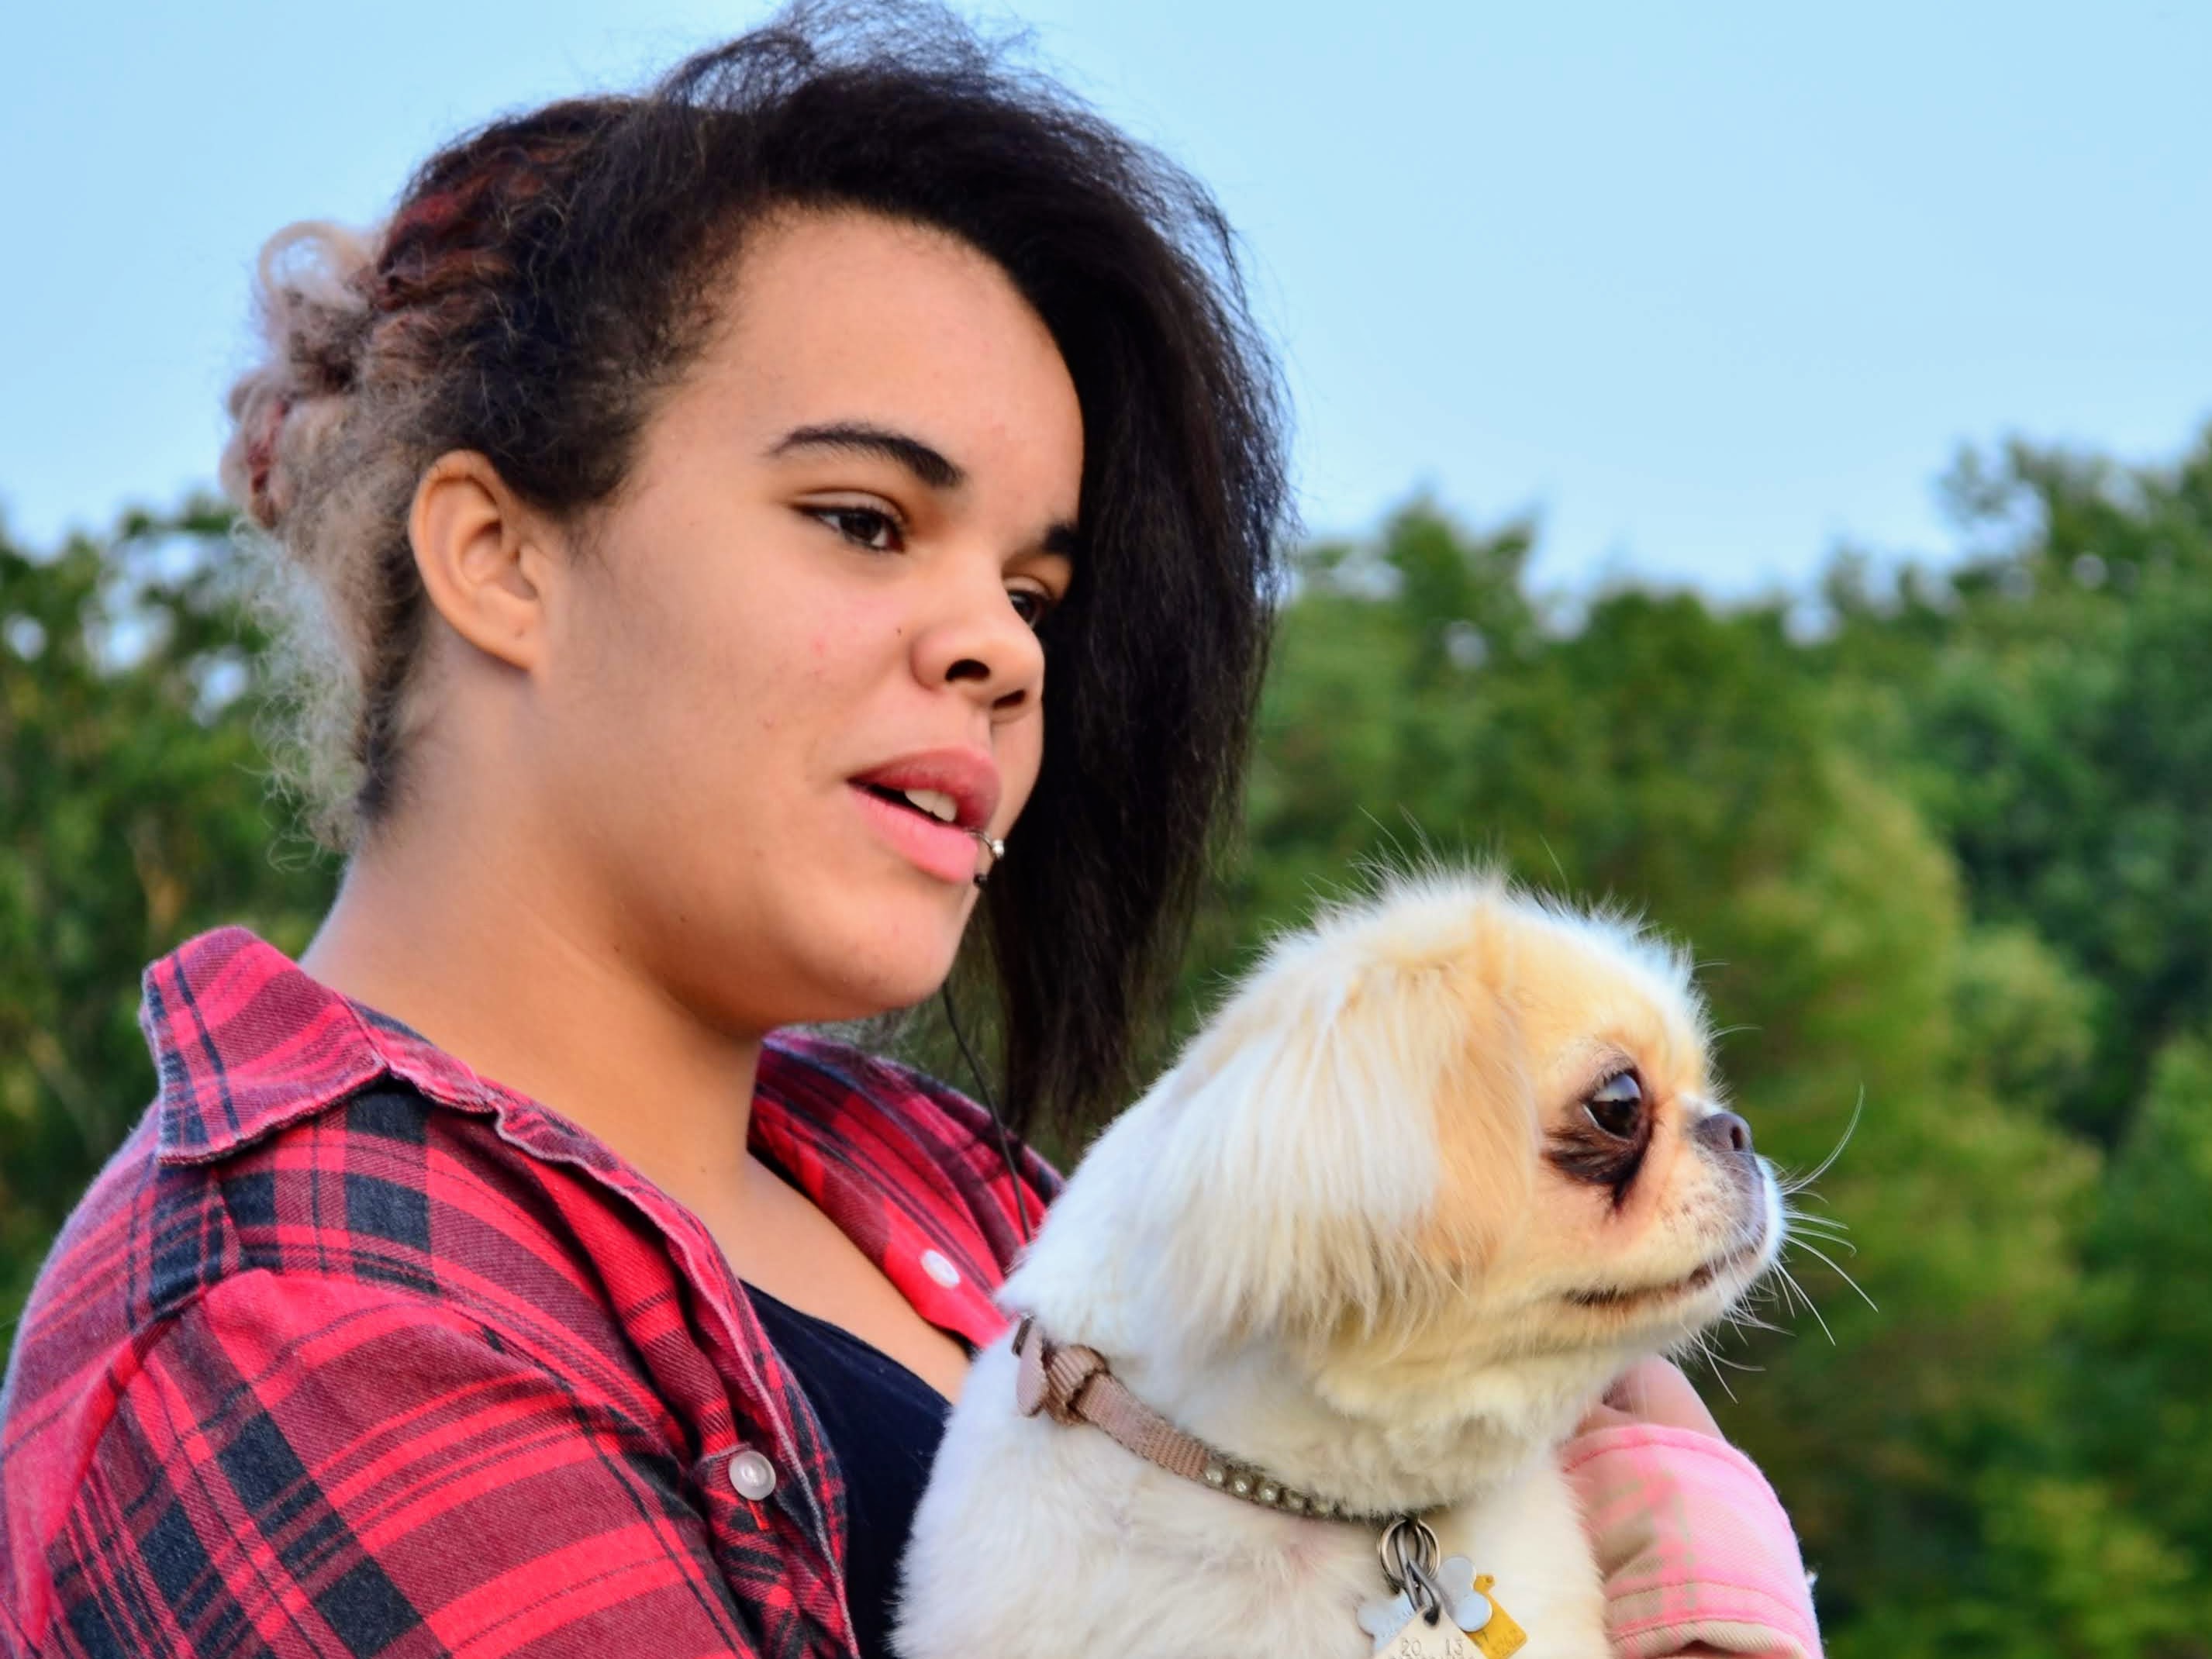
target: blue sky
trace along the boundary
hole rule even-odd
[[[1938,555],[1951,544],[1930,486],[1958,447],[2017,433],[2151,461],[2176,454],[2212,415],[2212,14],[2199,3],[1708,4],[1305,4],[1297,0],[1024,0],[969,13],[1034,24],[1043,54],[1104,110],[1192,166],[1218,191],[1246,240],[1262,315],[1284,350],[1298,413],[1301,510],[1316,532],[1359,532],[1419,489],[1475,523],[1532,510],[1544,524],[1537,574],[1552,587],[1628,573],[1737,594],[1808,580],[1837,544]],[[373,220],[430,147],[495,111],[580,89],[622,86],[766,14],[754,3],[381,0],[375,7],[136,3],[9,8],[0,41],[0,513],[32,544],[212,477],[223,386],[244,353],[246,276],[260,239],[294,217]]]

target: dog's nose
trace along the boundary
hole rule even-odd
[[[1693,1132],[1697,1138],[1716,1152],[1748,1154],[1753,1149],[1752,1130],[1747,1121],[1735,1113],[1723,1111],[1712,1114],[1700,1120],[1696,1125]]]

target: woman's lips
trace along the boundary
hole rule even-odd
[[[923,872],[949,884],[965,885],[972,883],[978,866],[978,845],[973,834],[956,825],[938,822],[909,805],[896,805],[858,783],[848,785],[864,817],[890,845]]]
[[[893,794],[927,794],[950,798],[953,806],[950,817],[959,828],[971,832],[987,830],[996,816],[1002,784],[994,762],[988,751],[978,748],[942,747],[910,753],[853,776],[851,782]],[[935,811],[933,804],[925,812],[942,819],[948,815]]]

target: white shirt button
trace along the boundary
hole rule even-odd
[[[960,1272],[949,1259],[933,1248],[924,1251],[920,1258],[921,1265],[928,1276],[940,1285],[949,1289],[958,1285],[962,1280]]]
[[[755,1502],[764,1500],[773,1492],[776,1485],[776,1474],[773,1465],[767,1457],[757,1450],[748,1448],[733,1454],[727,1463],[731,1485],[739,1496]]]

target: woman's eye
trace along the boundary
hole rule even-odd
[[[890,515],[876,509],[855,507],[835,507],[812,509],[814,516],[854,544],[875,551],[888,552],[899,550],[901,545],[899,524]]]
[[[1037,627],[1052,608],[1052,600],[1048,595],[1037,590],[1026,588],[1008,589],[1008,599],[1018,615],[1032,630]]]
[[[1633,1071],[1616,1075],[1590,1094],[1584,1101],[1585,1110],[1596,1127],[1608,1135],[1625,1139],[1633,1139],[1642,1114],[1644,1097],[1640,1084]]]

